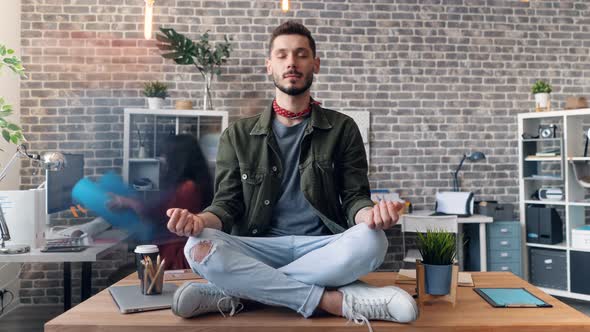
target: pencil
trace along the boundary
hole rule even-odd
[[[156,273],[155,272],[155,276],[152,280],[150,285],[148,289],[148,293],[151,293],[153,287],[155,286],[156,282],[159,278],[159,276],[161,272],[165,262],[165,259],[163,259],[161,263],[158,267],[158,269]]]

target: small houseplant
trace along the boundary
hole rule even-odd
[[[204,106],[205,110],[213,108],[211,97],[211,86],[213,75],[221,76],[221,72],[220,68],[229,58],[232,47],[229,39],[225,36],[223,42],[216,43],[214,47],[210,44],[208,31],[199,37],[198,42],[195,42],[171,28],[160,28],[161,33],[156,34],[156,39],[160,42],[156,45],[161,51],[168,52],[161,55],[166,59],[173,59],[177,64],[184,65],[194,65],[199,71],[205,81]]]
[[[2,136],[5,141],[11,143],[18,145],[19,144],[26,140],[22,132],[22,128],[5,119],[13,113],[13,109],[11,105],[6,103],[4,98],[0,97],[0,127]],[[4,45],[0,44],[0,70],[5,66],[13,72],[22,77],[26,77],[24,73],[24,68],[22,65],[22,61],[18,57],[14,55],[14,50],[8,48]]]
[[[549,95],[552,91],[551,85],[544,81],[538,80],[531,86],[531,91],[535,98],[535,104],[537,110],[542,109],[550,109],[550,102]]]
[[[457,252],[456,238],[454,233],[436,230],[428,230],[425,234],[421,233],[417,233],[418,239],[418,247],[422,257],[422,264],[424,265],[425,275],[426,293],[433,295],[445,295],[449,293],[450,289],[452,274],[452,266],[455,260]]]
[[[169,96],[167,91],[167,87],[165,84],[158,81],[152,81],[144,83],[144,89],[143,93],[148,99],[148,103],[149,109],[161,109],[163,106],[165,98]]]

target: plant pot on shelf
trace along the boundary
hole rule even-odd
[[[453,265],[437,265],[423,264],[425,272],[425,290],[427,294],[434,295],[445,295],[449,294],[451,288],[452,276],[452,269]]]
[[[163,98],[153,97],[149,97],[148,100],[148,108],[154,110],[158,109],[162,109],[164,104],[164,100]]]
[[[534,93],[536,109],[547,110],[551,109],[550,108],[550,94],[548,93],[536,93],[535,95]]]

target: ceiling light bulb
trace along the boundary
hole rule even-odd
[[[147,41],[148,40],[152,38],[152,31],[153,13],[153,9],[155,1],[156,0],[145,0],[145,7],[144,28],[144,37]]]
[[[281,0],[281,9],[284,13],[285,12],[289,11],[290,7],[289,0]]]

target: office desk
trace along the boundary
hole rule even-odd
[[[493,223],[493,218],[488,216],[480,215],[471,215],[473,216],[462,218],[457,218],[458,226],[460,227],[464,224],[479,224],[479,232],[480,254],[480,270],[484,272],[487,271],[487,262],[486,227],[486,223]],[[434,213],[434,211],[417,211],[411,214],[413,215],[424,216],[428,216]],[[400,215],[400,223],[401,219],[406,215]]]
[[[86,332],[101,331],[117,332],[152,331],[162,332],[201,331],[213,332],[218,331],[290,331],[294,332],[367,331],[367,327],[348,324],[346,318],[324,316],[305,319],[295,312],[285,308],[256,305],[247,305],[244,311],[235,316],[224,318],[219,314],[215,313],[191,319],[183,319],[172,314],[170,309],[125,315],[119,313],[118,309],[107,289],[45,324],[45,332],[82,331]],[[426,303],[418,320],[410,324],[398,324],[390,322],[372,321],[372,326],[375,331],[490,331],[498,332],[507,331],[535,332],[564,330],[569,332],[586,331],[590,330],[590,318],[550,296],[512,274],[507,272],[472,272],[473,281],[477,287],[524,287],[540,298],[553,305],[553,308],[493,308],[469,287],[459,287],[457,293],[457,301],[455,309],[450,303],[442,302]],[[394,284],[396,273],[390,272],[369,273],[363,280],[372,284],[381,286]],[[139,284],[135,273],[117,283],[121,285]],[[413,293],[413,285],[397,285]]]
[[[0,255],[0,262],[5,263],[36,263],[63,262],[63,281],[64,303],[64,311],[71,309],[71,262],[82,262],[81,279],[81,302],[87,299],[91,296],[92,263],[99,259],[111,248],[123,241],[128,236],[124,231],[113,229],[104,232],[95,237],[96,243],[92,246],[81,252],[75,252],[69,253],[61,252],[45,253],[40,251],[40,248],[31,249],[29,253],[6,255]]]

